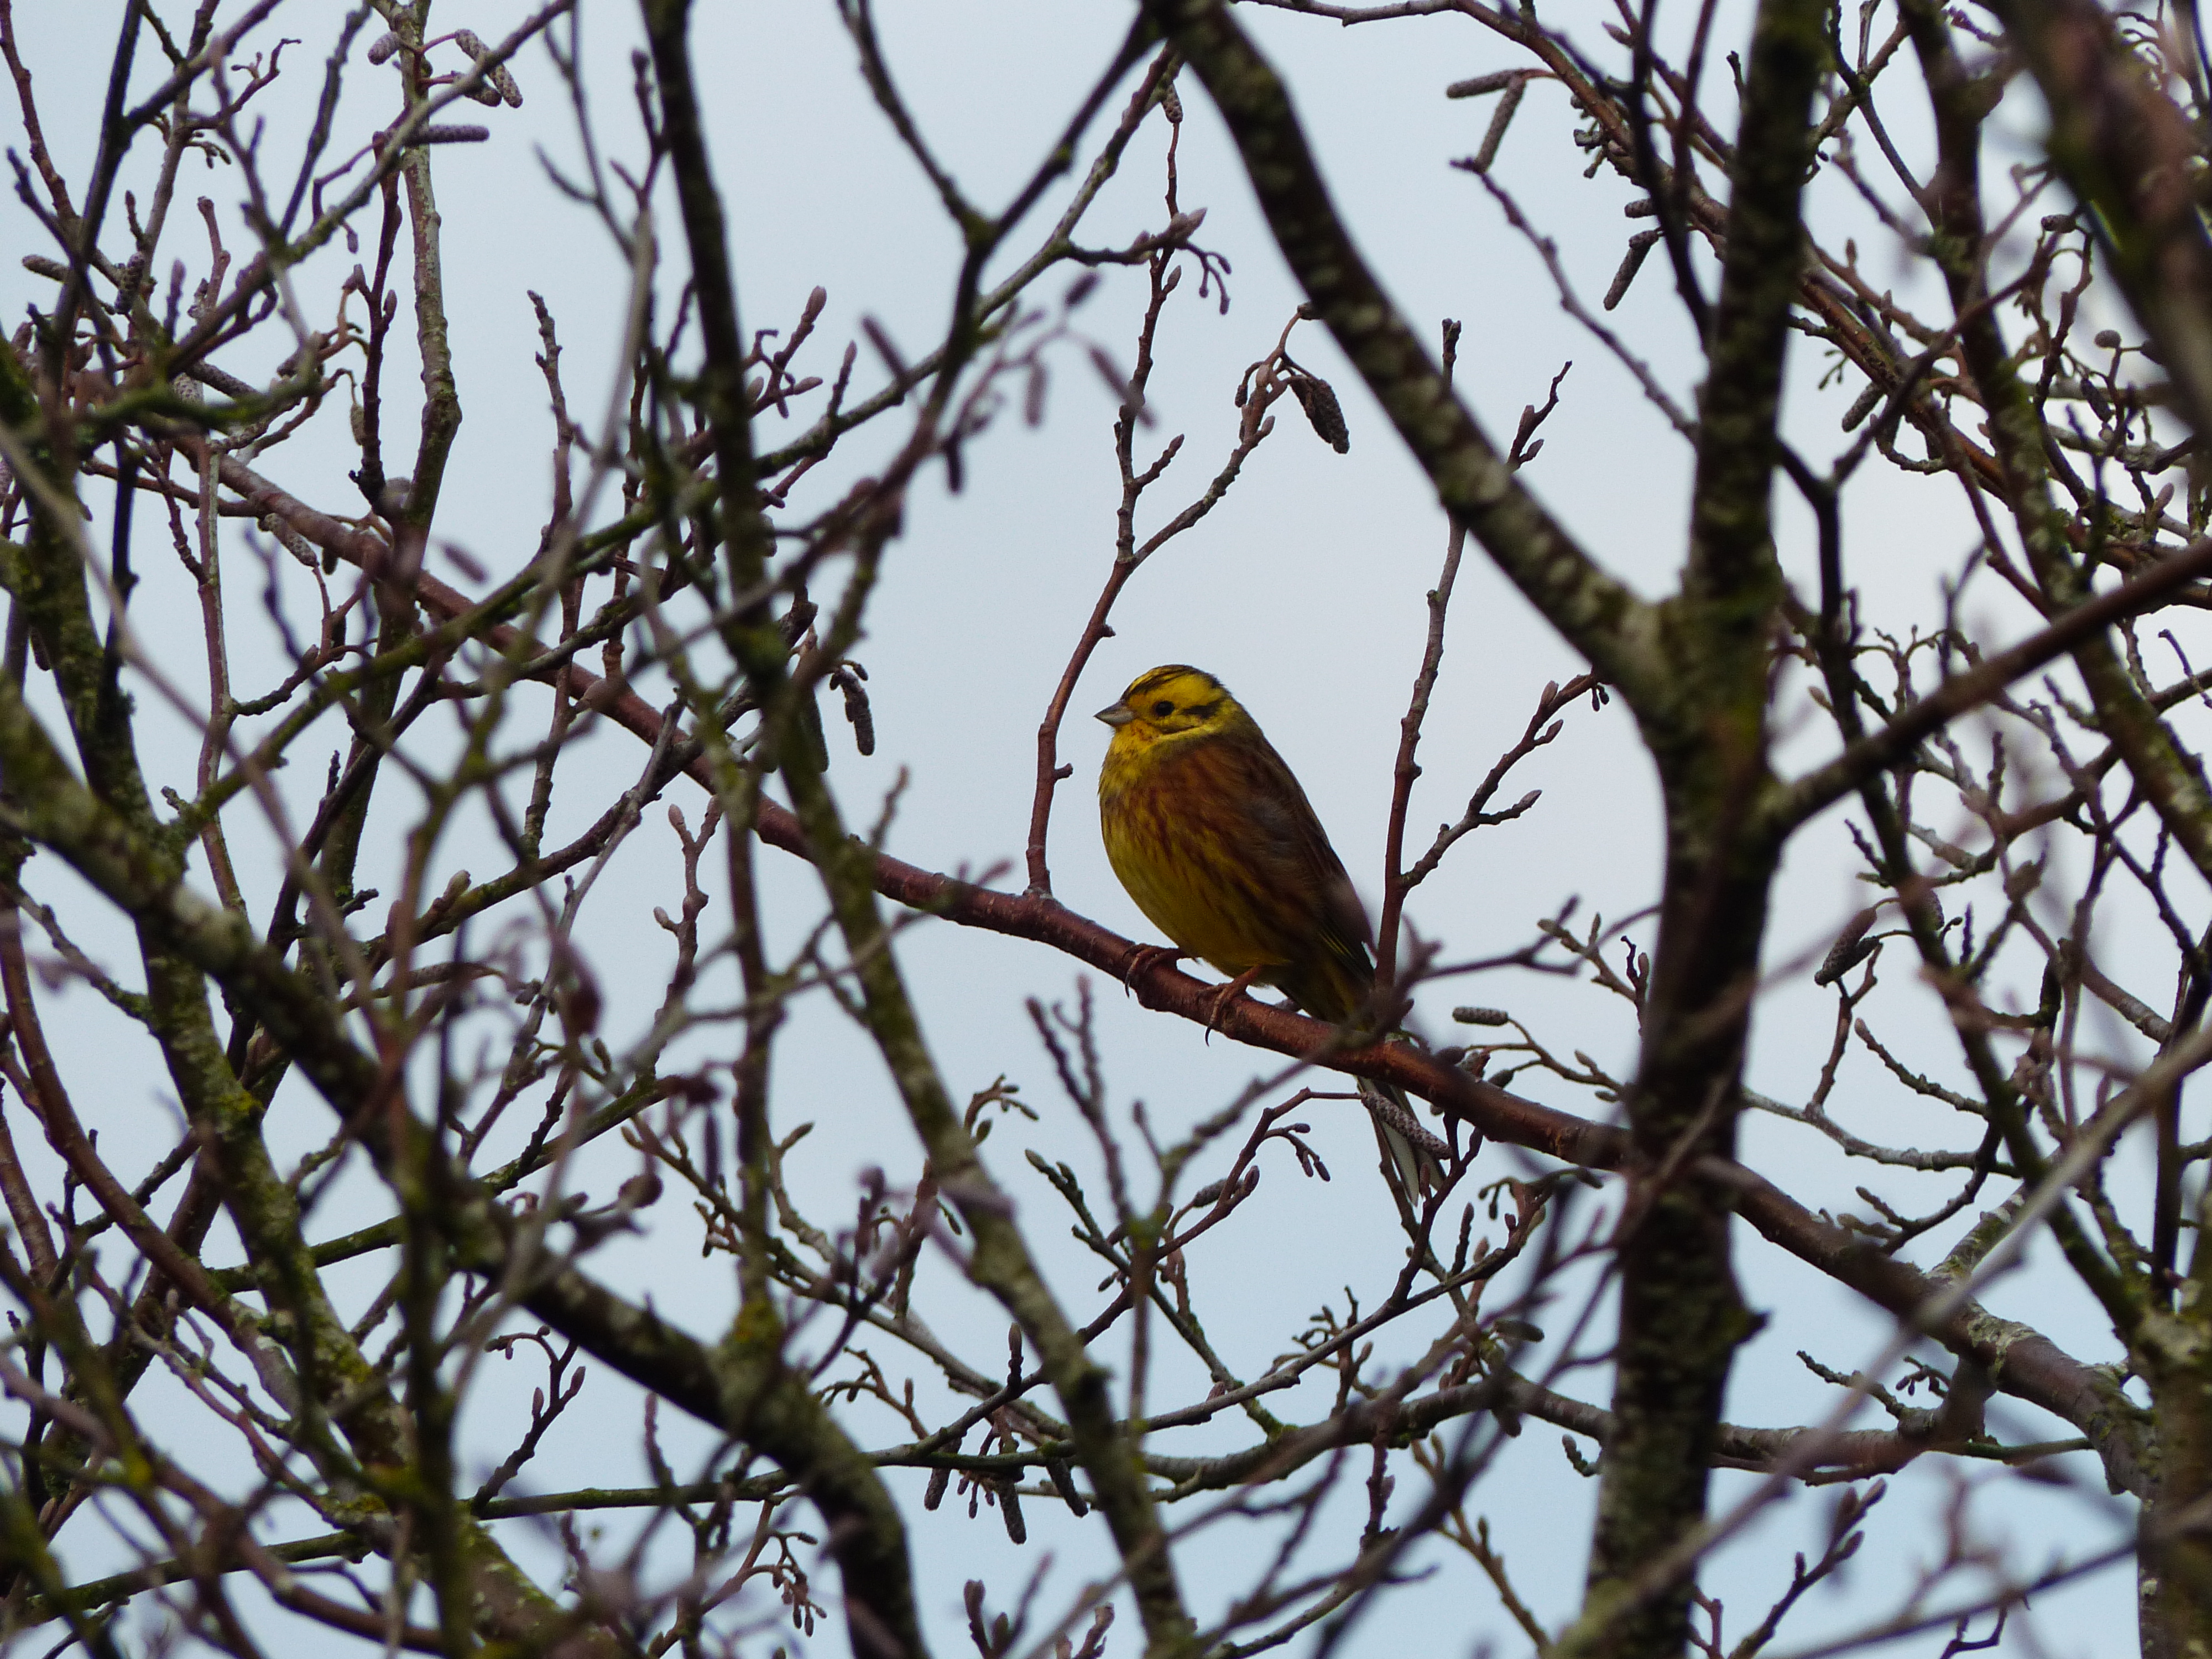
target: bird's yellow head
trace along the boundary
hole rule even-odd
[[[1118,702],[1098,712],[1095,717],[1115,729],[1110,747],[1118,750],[1150,747],[1162,742],[1218,733],[1245,717],[1232,695],[1210,673],[1185,665],[1166,665],[1146,672],[1130,684]]]

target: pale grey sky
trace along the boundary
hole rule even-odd
[[[1137,939],[1152,936],[1103,863],[1091,789],[1104,732],[1081,717],[1154,662],[1196,661],[1233,687],[1297,772],[1370,904],[1377,893],[1391,752],[1446,538],[1432,496],[1329,343],[1308,325],[1291,350],[1343,397],[1352,447],[1338,457],[1289,408],[1223,507],[1139,575],[1073,703],[1051,852],[1062,900]],[[1476,180],[1447,164],[1477,146],[1490,104],[1447,102],[1444,85],[1510,61],[1491,36],[1449,16],[1354,29],[1246,8],[1239,13],[1284,68],[1345,212],[1400,303],[1431,335],[1445,315],[1464,321],[1459,384],[1495,434],[1573,360],[1530,483],[1607,565],[1649,594],[1668,586],[1680,556],[1690,454],[1615,362],[1559,310],[1540,264]],[[1006,410],[952,497],[933,472],[915,495],[858,654],[871,673],[879,747],[863,761],[832,720],[834,772],[853,820],[907,773],[891,850],[933,869],[1019,865],[1038,716],[1108,568],[1115,499],[1109,393],[1075,349],[1056,359],[1048,421],[1033,431]],[[863,88],[830,6],[786,3],[702,7],[697,42],[747,326],[787,328],[817,283],[830,302],[801,365],[824,377],[869,317],[911,356],[928,349],[946,313],[958,250],[942,214]],[[544,511],[550,431],[527,289],[542,293],[560,323],[572,410],[596,422],[616,363],[625,270],[595,224],[547,185],[532,147],[571,165],[574,122],[541,51],[517,61],[526,106],[482,113],[494,141],[440,152],[437,176],[463,425],[436,532],[500,576],[531,558]],[[1464,842],[1410,913],[1455,958],[1510,949],[1567,896],[1610,919],[1655,897],[1659,841],[1650,777],[1619,704],[1577,711],[1504,793],[1544,790],[1533,813]],[[994,204],[1029,170],[1128,21],[1126,6],[893,0],[882,9],[887,52],[930,138],[975,198]],[[924,924],[901,947],[948,1080],[957,1091],[1013,1077],[1046,1122],[1006,1122],[986,1148],[1079,1317],[1098,1277],[1018,1148],[1091,1163],[1023,1011],[1024,997],[1072,998],[1077,966],[1036,947]],[[1169,314],[1146,445],[1188,434],[1184,453],[1143,508],[1150,525],[1199,490],[1235,436],[1237,377],[1270,348],[1297,300],[1201,92],[1187,79],[1181,199],[1234,268],[1225,316],[1185,283]],[[1316,1103],[1311,1118],[1336,1178],[1325,1187],[1273,1164],[1261,1189],[1266,1252],[1194,1255],[1194,1291],[1218,1297],[1217,1339],[1255,1369],[1322,1299],[1378,1298],[1401,1258],[1364,1127],[1347,1104]],[[1580,665],[1470,547],[1410,823],[1419,845],[1518,733],[1542,685]],[[864,1166],[911,1182],[916,1150],[878,1066],[820,1000],[801,1006],[778,1060],[779,1123],[817,1121],[790,1173],[822,1218],[844,1216]],[[1730,1413],[1759,1425],[1818,1419],[1833,1396],[1791,1357],[1800,1346],[1844,1372],[1878,1352],[1889,1322],[1746,1233],[1740,1263],[1751,1301],[1773,1322],[1739,1374]],[[1499,170],[1595,306],[1617,261],[1629,192],[1607,173],[1585,182],[1563,94],[1539,82],[1505,143]],[[1577,1604],[1592,1487],[1567,1472],[1555,1431],[1532,1423],[1476,1493],[1531,1605],[1556,1624]],[[912,1531],[926,1610],[941,1654],[961,1651],[960,1581],[982,1573],[1000,1606],[1050,1549],[1049,1604],[1109,1564],[1103,1528],[1031,1503],[1027,1550],[947,1507]],[[1111,983],[1093,983],[1111,1086],[1174,1131],[1216,1109],[1272,1060],[1140,1012]],[[1971,530],[1945,485],[1869,467],[1847,499],[1854,556],[1875,616],[1918,617]],[[623,974],[626,939],[677,897],[673,837],[656,809],[594,895],[582,933],[610,998],[605,1031],[617,1050],[649,1020],[660,987]],[[115,9],[31,0],[16,17],[59,159],[81,176]],[[1585,986],[1519,975],[1431,987],[1419,1018],[1443,1042],[1454,1002],[1506,1004],[1555,1047],[1625,1072],[1635,1036],[1626,1006]],[[726,1259],[701,1261],[675,1201],[595,1260],[598,1271],[711,1339],[735,1301]],[[1519,1639],[1490,1595],[1456,1569],[1386,1598],[1348,1652],[1517,1650]],[[524,1484],[536,1489],[641,1479],[634,1391],[601,1370]],[[1774,965],[1819,951],[1857,902],[1838,816],[1795,853],[1771,933]],[[1761,1006],[1751,1081],[1778,1097],[1802,1093],[1824,1054],[1833,1007],[1798,970]],[[1816,1492],[1728,1551],[1707,1577],[1741,1631],[1821,1530],[1828,1498]],[[78,1056],[105,1146],[167,1146],[166,1085],[149,1055]],[[1680,400],[1692,396],[1691,335],[1656,256],[1612,321]],[[1902,1475],[1856,1571],[1887,1581],[1923,1554],[1956,1472],[1928,1467]],[[635,155],[628,7],[586,0],[591,92],[610,154]],[[2133,1591],[2117,1572],[2039,1600],[2037,1629],[2061,1653],[2111,1650]],[[2084,1496],[2003,1482],[1988,1519],[2036,1554],[2087,1547]],[[186,587],[149,540],[137,623],[187,689],[202,684]],[[1747,1153],[1778,1182],[1841,1207],[1862,1179],[1798,1133],[1753,1120]],[[1114,244],[1159,223],[1161,128],[1137,142],[1085,239]],[[269,97],[270,150],[283,155],[311,94],[336,8],[279,19],[307,36]],[[353,505],[337,423],[270,456],[271,475],[333,511]],[[477,1457],[495,1461],[535,1375],[520,1363],[490,1366],[468,1422]],[[2112,1358],[2085,1306],[2039,1279],[2021,1312],[2081,1352]],[[1914,1113],[1857,1054],[1850,1109],[1866,1132],[1911,1140]],[[1078,321],[1126,361],[1141,280],[1113,271]],[[1271,1545],[1230,1528],[1188,1577],[1203,1613]],[[1826,454],[1856,385],[1815,394],[1806,374],[1792,396],[1791,428]],[[943,1328],[979,1354],[1003,1353],[1003,1313],[946,1286]],[[817,893],[805,866],[768,854],[772,902],[791,927],[811,919]],[[295,1154],[329,1134],[320,1104],[298,1089],[282,1096],[271,1132]],[[1793,1646],[1862,1614],[1849,1584],[1814,1595],[1792,1626]],[[601,732],[584,761],[611,795],[644,759],[629,738]],[[296,278],[318,319],[352,255],[331,247]],[[883,450],[863,433],[817,475],[823,502]],[[495,38],[523,7],[448,5],[438,21]],[[0,273],[9,326],[52,289],[11,261]],[[239,246],[233,179],[192,164],[185,194],[205,189]],[[0,205],[0,246],[40,245],[13,197]],[[1948,1064],[1940,1031],[1925,1022],[1904,1032],[1918,1063]],[[1785,556],[1802,574],[1809,552],[1801,514],[1784,509]],[[1865,218],[1840,183],[1823,179],[1815,211]],[[1327,1408],[1327,1389],[1309,1385],[1277,1408],[1303,1419]],[[399,375],[388,431],[412,434],[414,388]],[[331,1199],[325,1231],[375,1196],[365,1182]],[[382,91],[350,107],[358,134],[389,117]],[[666,1443],[702,1455],[708,1440],[663,1417]],[[320,783],[316,750],[287,780],[296,799]],[[192,746],[179,744],[165,781],[188,785]],[[1048,203],[1009,246],[1025,252],[1054,210]],[[1904,1206],[1926,1196],[1903,1177],[1881,1189]],[[1729,5],[1719,33],[1734,44],[1747,8]],[[1908,146],[1922,131],[1909,108],[1891,116]],[[1108,1651],[1135,1650],[1131,1618]],[[2012,1407],[2021,1434],[2054,1431]],[[880,372],[864,343],[857,385]],[[809,1650],[842,1651],[833,1626]]]

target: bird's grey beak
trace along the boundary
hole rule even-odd
[[[1129,723],[1136,718],[1136,713],[1121,702],[1097,712],[1094,718],[1111,726],[1118,728]]]

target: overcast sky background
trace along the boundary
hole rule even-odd
[[[1060,896],[1131,937],[1152,934],[1108,871],[1098,843],[1091,784],[1105,732],[1083,717],[1159,662],[1184,660],[1217,673],[1260,720],[1297,773],[1371,905],[1402,709],[1446,536],[1431,492],[1325,337],[1310,325],[1292,354],[1336,386],[1348,416],[1350,453],[1322,444],[1288,404],[1242,480],[1132,584],[1071,710],[1051,847]],[[1507,435],[1571,359],[1559,411],[1527,478],[1607,567],[1650,596],[1671,586],[1681,554],[1691,455],[1629,377],[1560,312],[1542,266],[1480,183],[1447,164],[1480,143],[1491,101],[1447,102],[1449,82],[1518,62],[1463,20],[1426,19],[1348,30],[1271,12],[1239,11],[1288,78],[1343,211],[1401,306],[1432,338],[1441,318],[1464,321],[1458,384],[1490,431]],[[1113,400],[1078,349],[1056,358],[1048,417],[1040,428],[1009,410],[968,453],[962,492],[932,471],[911,501],[859,652],[875,700],[878,750],[863,760],[834,717],[830,735],[848,819],[862,823],[903,772],[907,783],[890,847],[927,868],[1003,869],[1018,888],[1037,719],[1104,578],[1114,546]],[[826,3],[702,7],[695,52],[729,211],[744,323],[788,329],[815,284],[830,305],[799,367],[832,375],[843,344],[872,318],[909,358],[935,342],[957,269],[958,240],[867,94]],[[604,234],[548,184],[532,147],[572,166],[572,112],[540,48],[517,61],[520,111],[465,112],[494,141],[440,152],[448,308],[465,416],[435,532],[501,578],[529,560],[547,501],[550,438],[528,289],[558,319],[571,410],[595,422],[616,368],[626,272]],[[1530,815],[1462,844],[1408,912],[1455,959],[1522,943],[1571,895],[1588,915],[1629,914],[1655,897],[1659,842],[1650,775],[1620,707],[1583,705],[1503,798],[1540,787]],[[887,51],[939,154],[975,201],[1005,200],[1044,153],[1129,13],[1124,6],[892,1],[882,16]],[[1369,1136],[1349,1103],[1316,1103],[1310,1120],[1336,1179],[1302,1182],[1285,1159],[1267,1166],[1258,1214],[1192,1255],[1193,1290],[1232,1365],[1256,1373],[1322,1300],[1379,1299],[1402,1256]],[[909,931],[900,947],[948,1083],[971,1092],[1005,1074],[1045,1121],[1004,1123],[985,1149],[1018,1198],[1066,1304],[1079,1320],[1100,1270],[1066,1238],[1057,1201],[1018,1150],[1033,1145],[1087,1170],[1096,1165],[1042,1054],[1023,1000],[1073,998],[1074,965],[1040,949],[949,926]],[[1139,523],[1155,526],[1201,489],[1234,440],[1244,366],[1266,355],[1298,300],[1195,78],[1185,76],[1181,200],[1234,268],[1224,315],[1187,275],[1163,329],[1148,433],[1187,444]],[[1429,726],[1409,836],[1457,815],[1548,681],[1582,665],[1471,547]],[[2019,1561],[2088,1552],[2124,1534],[2091,1459],[2067,1459],[2073,1490],[1915,1467],[1881,1510],[1856,1577],[1814,1595],[1785,1628],[1784,1650],[1863,1619],[1911,1565],[1941,1547],[1934,1527],[1956,1483]],[[918,1165],[911,1132],[852,1028],[820,1001],[800,1007],[778,1058],[778,1127],[819,1124],[791,1165],[793,1185],[826,1223],[848,1213],[860,1172],[878,1164],[908,1185]],[[1795,848],[1772,927],[1751,1085],[1783,1099],[1802,1098],[1827,1048],[1833,1006],[1805,961],[1861,902],[1839,814]],[[1835,1397],[1791,1357],[1798,1348],[1848,1373],[1881,1352],[1889,1325],[1852,1297],[1745,1232],[1740,1271],[1771,1322],[1738,1373],[1734,1420],[1817,1420]],[[1043,1550],[1055,1553],[1042,1606],[1065,1600],[1111,1555],[1097,1521],[1028,1504],[1031,1542],[1009,1547],[995,1516],[921,1517],[911,1533],[924,1607],[940,1654],[963,1650],[959,1587],[988,1577],[995,1606],[1009,1602]],[[1577,1606],[1594,1487],[1565,1468],[1556,1431],[1533,1424],[1469,1500],[1488,1516],[1519,1589],[1555,1627]],[[1875,621],[1935,616],[1937,579],[1972,542],[1954,488],[1870,465],[1845,505],[1854,576]],[[1630,192],[1608,173],[1583,179],[1563,94],[1539,82],[1514,126],[1498,177],[1557,240],[1589,304],[1618,262]],[[1273,1060],[1147,1015],[1094,981],[1106,1066],[1121,1103],[1139,1101],[1172,1133],[1218,1108]],[[169,1086],[149,1048],[132,1052],[88,991],[66,993],[57,1016],[73,1088],[127,1177],[170,1145]],[[674,909],[677,844],[657,809],[594,894],[581,935],[609,996],[605,1030],[618,1051],[650,1018],[661,989],[653,969],[624,974],[655,904]],[[15,21],[58,160],[73,180],[87,173],[116,8],[29,3]],[[1587,985],[1523,975],[1451,981],[1425,991],[1418,1023],[1445,1042],[1456,1002],[1511,1007],[1559,1053],[1579,1049],[1619,1075],[1632,1063],[1630,1010]],[[711,1340],[735,1304],[727,1259],[700,1260],[673,1195],[594,1270]],[[1487,1589],[1432,1547],[1418,1559],[1446,1571],[1384,1598],[1348,1650],[1379,1655],[1414,1639],[1443,1653],[1522,1644]],[[635,1392],[595,1366],[584,1403],[550,1437],[522,1490],[643,1480]],[[1790,1548],[1818,1547],[1830,1495],[1802,1493],[1720,1555],[1706,1581],[1739,1636],[1787,1583]],[[2132,1581],[2124,1571],[2041,1597],[2003,1651],[2108,1652],[2132,1637]],[[152,514],[143,517],[137,626],[187,690],[202,685],[197,617]],[[1610,320],[1686,402],[1696,371],[1690,333],[1656,256]],[[587,0],[588,67],[602,145],[637,155],[628,7]],[[1860,1207],[1848,1169],[1804,1133],[1754,1117],[1747,1156],[1814,1205]],[[1906,1144],[1950,1144],[1949,1125],[1895,1089],[1862,1051],[1848,1060],[1840,1112],[1864,1133]],[[309,111],[336,9],[281,13],[276,32],[305,36],[266,96],[267,153],[283,156]],[[1160,220],[1163,128],[1156,120],[1133,147],[1081,240],[1118,246]],[[2116,1357],[2068,1279],[2020,1276],[1991,1297],[2091,1358]],[[349,511],[341,420],[256,464],[327,509]],[[489,1367],[466,1420],[487,1469],[506,1449],[536,1375],[521,1362]],[[987,1368],[1004,1352],[1005,1316],[935,1267],[933,1319]],[[626,734],[586,739],[577,772],[594,781],[556,802],[577,827],[636,774],[644,753]],[[1242,1585],[1269,1540],[1233,1530],[1185,1559],[1200,1615]],[[1858,387],[1814,389],[1819,368],[1797,341],[1791,433],[1817,459]],[[1113,270],[1076,320],[1126,362],[1144,288],[1139,273]],[[160,780],[188,790],[197,738],[142,691]],[[830,501],[904,432],[856,434],[811,480],[811,506]],[[1949,1074],[1950,1039],[1911,1005],[1909,969],[1893,1034],[1909,1061]],[[330,1133],[327,1113],[295,1085],[270,1121],[281,1153],[309,1151]],[[179,204],[204,190],[234,248],[245,246],[228,172],[191,162]],[[1814,213],[1856,225],[1871,270],[1887,243],[1840,181],[1823,176]],[[764,854],[781,916],[807,925],[819,898],[796,861]],[[309,313],[325,326],[337,282],[355,258],[334,245],[297,279]],[[388,73],[356,65],[351,142],[392,118]],[[411,450],[416,395],[404,356],[387,384],[387,456]],[[10,260],[0,270],[0,309],[13,325],[52,288]],[[281,675],[261,629],[236,628],[242,691]],[[363,1219],[370,1183],[340,1183],[311,1231],[335,1234]],[[497,39],[523,9],[453,5],[434,21]],[[1994,592],[1977,590],[1968,614],[2011,636],[2025,629]],[[1804,520],[1784,501],[1784,551],[1794,575],[1809,568]],[[0,246],[43,247],[12,198],[0,207]],[[1884,112],[1908,153],[1922,140],[1901,81]],[[286,781],[310,810],[323,752],[310,744]],[[458,841],[441,869],[503,867],[483,841]],[[1942,1194],[1896,1176],[1879,1185],[1893,1203],[1924,1210]],[[289,346],[272,330],[232,371],[261,375]],[[2049,1437],[2060,1425],[2002,1403],[2003,1432]],[[1298,1421],[1326,1410],[1328,1389],[1309,1386],[1275,1408]],[[234,841],[264,916],[274,880],[253,874],[248,826]],[[1188,1369],[1161,1376],[1155,1404],[1197,1398]],[[664,1417],[665,1443],[702,1458],[712,1443]],[[1057,211],[1056,194],[1009,240],[1018,258]],[[127,940],[84,922],[80,939],[127,963]],[[1188,1451],[1241,1444],[1249,1425],[1222,1421]],[[609,1196],[629,1156],[609,1153],[586,1182]],[[1535,1097],[1586,1112],[1589,1098],[1530,1078]],[[1588,16],[1555,15],[1593,52],[1607,44]],[[1747,7],[1723,7],[1718,39],[1740,45]],[[49,858],[33,867],[48,896],[72,890]],[[340,1274],[365,1303],[380,1281],[366,1265]],[[1570,1379],[1570,1391],[1603,1400],[1601,1372]],[[516,1522],[514,1544],[528,1559],[552,1558]],[[172,240],[205,268],[196,222]],[[1922,1242],[1915,1260],[1937,1259],[1955,1230]],[[1809,731],[1791,751],[1802,763],[1826,751]],[[841,1651],[842,1629],[826,1627],[810,1650]],[[856,387],[880,373],[864,343]],[[1109,1650],[1135,1650],[1133,1615]]]

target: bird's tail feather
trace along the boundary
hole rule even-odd
[[[1425,1194],[1442,1182],[1450,1150],[1443,1141],[1419,1124],[1405,1094],[1394,1085],[1361,1080],[1358,1090],[1373,1120],[1388,1169],[1414,1214],[1419,1214]]]

